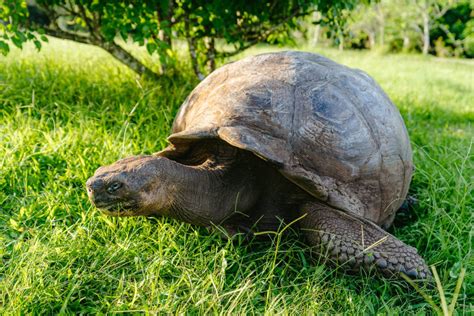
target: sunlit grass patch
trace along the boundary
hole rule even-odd
[[[0,58],[0,313],[80,312],[89,313],[120,311],[211,313],[225,311],[237,313],[307,313],[312,312],[362,314],[430,313],[432,307],[405,282],[374,279],[369,276],[349,276],[310,259],[308,250],[295,231],[279,240],[243,242],[222,240],[218,234],[170,219],[110,218],[102,215],[90,206],[83,184],[97,167],[128,155],[154,152],[163,148],[176,110],[197,83],[186,66],[181,72],[154,82],[140,79],[100,50],[60,41],[54,41],[40,54],[30,49]],[[398,216],[392,233],[417,248],[430,264],[435,264],[449,302],[462,266],[468,270],[456,305],[460,313],[468,313],[472,308],[473,268],[471,238],[473,205],[474,159],[472,150],[474,113],[473,64],[465,61],[446,62],[433,58],[397,55],[383,56],[360,52],[339,52],[332,50],[316,50],[342,63],[362,69],[374,76],[401,111],[409,131],[414,151],[416,170],[410,192],[420,200],[413,213]],[[440,299],[435,289],[426,289],[437,304]],[[274,49],[262,47],[244,53],[253,54]]]

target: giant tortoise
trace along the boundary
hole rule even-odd
[[[319,55],[304,52],[289,51],[252,56],[226,65],[213,72],[195,88],[184,102],[175,119],[167,148],[155,154],[130,157],[100,168],[87,182],[88,194],[94,205],[110,215],[121,216],[146,215],[164,215],[199,225],[224,227],[231,233],[276,230],[282,225],[290,223],[302,230],[309,244],[340,267],[347,270],[374,269],[386,275],[397,275],[402,272],[413,278],[425,278],[430,274],[426,264],[413,247],[407,245],[386,231],[407,194],[413,171],[412,154],[408,135],[400,113],[376,82],[363,71],[346,67]]]

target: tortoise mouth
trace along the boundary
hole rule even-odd
[[[104,213],[109,214],[107,215],[122,216],[133,215],[138,209],[138,204],[134,201],[120,201],[104,202],[93,202],[94,206]]]

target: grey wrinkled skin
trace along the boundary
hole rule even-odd
[[[361,269],[374,269],[385,275],[397,275],[401,272],[413,278],[427,278],[430,272],[415,248],[408,246],[384,230],[392,224],[396,212],[406,198],[413,170],[412,153],[405,125],[397,109],[373,79],[363,72],[340,65],[324,57],[308,53],[290,51],[253,56],[225,65],[211,74],[194,89],[182,105],[175,119],[167,148],[151,156],[132,157],[98,169],[87,183],[90,199],[98,207],[115,216],[164,215],[205,226],[221,225],[231,232],[275,230],[283,224],[298,219],[296,225],[304,231],[309,243],[319,254],[349,271]]]

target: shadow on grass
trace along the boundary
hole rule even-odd
[[[171,75],[161,77],[157,80],[147,79],[140,79],[125,73],[121,76],[112,76],[106,73],[99,73],[91,69],[82,69],[73,65],[17,62],[19,63],[8,63],[0,67],[6,75],[0,77],[0,83],[3,87],[0,102],[3,106],[0,115],[11,114],[19,109],[33,118],[53,118],[57,123],[66,122],[73,118],[90,118],[108,123],[115,123],[117,119],[129,114],[133,109],[136,116],[149,116],[158,121],[162,120],[157,114],[169,113],[173,115],[197,81],[185,71],[181,74],[175,72]]]

